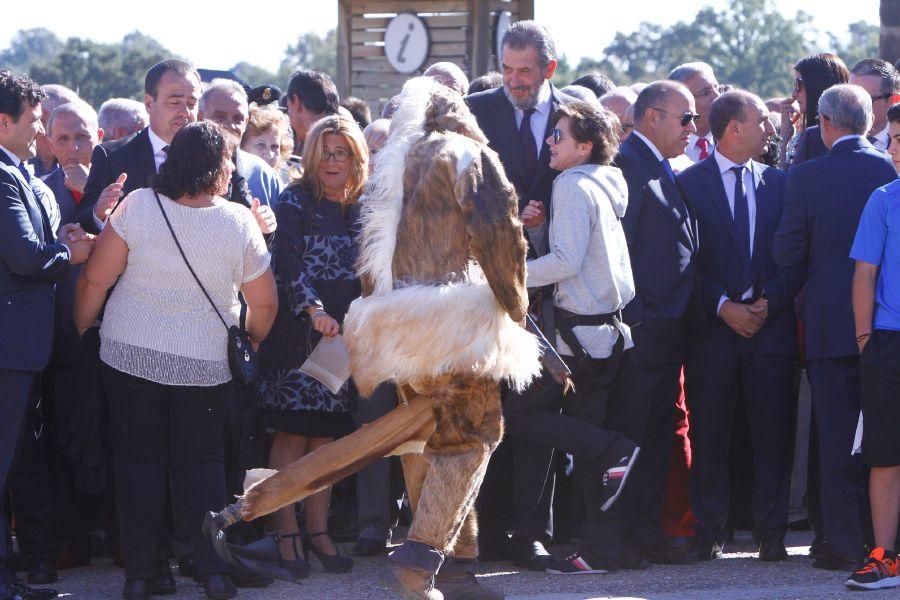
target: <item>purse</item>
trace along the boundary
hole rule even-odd
[[[185,254],[180,244],[159,198],[158,193],[154,190],[157,203],[172,237],[188,269],[226,329],[228,336],[227,351],[229,367],[235,381],[242,385],[249,386],[255,382],[259,374],[259,362],[257,354],[252,346],[249,333],[245,330],[236,326],[229,326],[194,271]]]

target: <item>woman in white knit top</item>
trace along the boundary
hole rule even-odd
[[[229,326],[239,323],[239,290],[247,303],[246,329],[256,345],[266,337],[274,320],[277,298],[268,253],[260,230],[250,210],[221,198],[231,180],[233,145],[216,124],[205,122],[185,125],[174,137],[154,188],[139,189],[128,195],[111,215],[76,285],[75,324],[81,334],[96,321],[110,288],[115,285],[106,306],[100,333],[103,382],[111,408],[118,516],[125,558],[125,597],[142,598],[157,570],[156,549],[164,511],[167,476],[172,473],[176,513],[182,514],[193,540],[196,573],[209,594],[212,589],[230,593],[234,588],[225,576],[228,566],[218,558],[200,530],[203,513],[226,503],[223,439],[224,408],[227,395],[234,393],[227,357],[227,331],[182,258],[163,215],[164,210],[192,268]]]

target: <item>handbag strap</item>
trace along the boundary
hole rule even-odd
[[[158,192],[154,189],[154,194],[158,205],[172,237],[188,269],[219,318],[227,330],[231,330],[222,316],[220,312],[203,285],[189,262],[175,233],[159,198]]]

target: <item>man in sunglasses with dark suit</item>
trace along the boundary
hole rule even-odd
[[[686,552],[678,552],[666,544],[661,525],[662,499],[672,442],[675,408],[679,395],[679,378],[686,346],[686,316],[694,285],[694,260],[697,244],[688,208],[668,160],[683,154],[690,135],[696,132],[695,98],[684,85],[673,81],[656,81],[641,91],[634,106],[635,131],[621,144],[616,161],[628,185],[628,206],[622,222],[628,246],[637,295],[625,308],[624,319],[634,333],[634,348],[623,357],[618,379],[608,407],[607,427],[625,434],[643,449],[621,503],[611,509],[604,525],[607,543],[621,550],[621,568],[646,568],[648,560],[660,563],[686,562]]]

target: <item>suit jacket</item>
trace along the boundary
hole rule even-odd
[[[100,195],[104,188],[115,181],[121,173],[128,173],[123,190],[123,197],[136,189],[148,187],[152,179],[156,174],[156,167],[147,127],[128,138],[95,146],[91,161],[91,168],[85,188],[83,197],[77,208],[77,222],[87,231],[93,233],[99,232],[93,217],[93,210]]]
[[[738,301],[744,292],[741,274],[742,262],[739,252],[737,233],[717,161],[714,154],[677,175],[677,183],[689,201],[697,233],[698,245],[696,264],[698,282],[695,291],[705,317],[706,326],[692,330],[689,350],[694,354],[718,353],[733,348],[740,337],[718,317],[718,305],[723,295]],[[768,300],[768,320],[754,339],[757,351],[766,354],[795,354],[797,349],[795,316],[793,300],[802,283],[802,274],[799,268],[779,268],[772,258],[772,241],[782,215],[787,176],[783,171],[752,161],[756,209],[753,249],[750,265],[750,272],[756,297],[765,296]]]
[[[261,204],[274,207],[281,190],[281,184],[272,168],[256,155],[238,149],[234,158],[235,168],[232,176],[230,200],[250,207],[253,198],[259,199]]]
[[[620,146],[615,163],[622,171],[628,186],[628,206],[622,221],[628,245],[636,291],[635,299],[625,308],[625,319],[630,325],[648,319],[678,319],[686,314],[694,285],[694,256],[697,244],[687,205],[679,188],[665,174],[662,166],[648,146],[633,133]]]
[[[545,141],[552,130],[552,114],[562,105],[577,99],[562,93],[551,84],[551,108],[546,130],[541,141],[541,149],[532,179],[528,181],[525,174],[525,161],[519,138],[514,109],[502,87],[477,93],[466,97],[466,102],[488,140],[490,148],[497,152],[508,178],[515,188],[518,196],[520,212],[530,200],[542,201],[548,215],[553,181],[559,172],[550,168],[549,163],[550,159],[549,148]]]
[[[0,369],[38,372],[47,365],[51,350],[54,322],[54,284],[65,277],[69,270],[69,257],[65,246],[57,242],[46,211],[34,194],[31,187],[5,153],[0,152],[0,257]]]
[[[820,129],[818,125],[814,125],[805,129],[798,141],[793,159],[790,166],[791,167],[824,155],[828,153],[828,149],[823,142]]]
[[[51,364],[66,365],[71,365],[75,363],[80,345],[80,338],[75,327],[73,318],[75,289],[78,276],[81,271],[81,265],[76,265],[71,267],[65,278],[58,282],[56,289],[56,323]],[[44,183],[48,186],[55,198],[61,215],[61,225],[76,221],[77,205],[71,192],[65,185],[65,173],[59,166],[43,178]]]
[[[855,138],[835,144],[828,154],[797,166],[789,171],[783,215],[774,239],[773,258],[778,265],[785,267],[800,267],[805,274],[807,282],[804,312],[806,355],[810,359],[858,355],[852,310],[851,289],[854,264],[849,255],[863,208],[874,190],[896,179],[897,174],[888,156],[872,147],[864,138]]]

